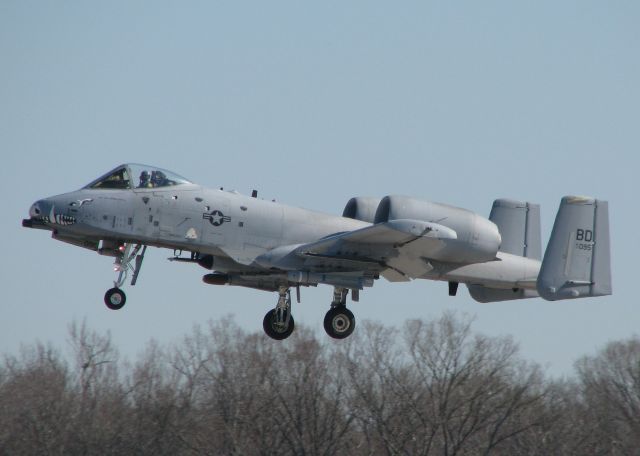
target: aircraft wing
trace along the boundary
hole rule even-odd
[[[355,269],[358,265],[365,270],[377,270],[390,281],[407,281],[421,276],[433,269],[429,260],[443,245],[443,240],[458,239],[454,230],[436,223],[404,219],[377,224],[353,231],[333,235],[315,242],[299,246],[294,252],[305,259],[308,266],[314,267]]]

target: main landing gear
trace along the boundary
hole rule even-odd
[[[346,298],[349,290],[337,286],[334,290],[334,295],[330,310],[326,314],[324,320],[324,329],[330,337],[337,339],[343,339],[351,335],[355,328],[355,318],[353,314],[346,306]],[[279,289],[279,296],[277,306],[265,315],[263,322],[263,328],[266,334],[270,337],[277,340],[281,340],[285,339],[291,335],[295,326],[293,317],[291,314],[291,295],[289,287],[281,286]],[[352,299],[358,300],[358,294],[356,289],[356,293],[352,291]]]
[[[104,299],[105,305],[112,310],[119,310],[126,304],[126,295],[120,287],[123,285],[127,278],[128,272],[132,271],[131,285],[134,286],[136,283],[144,257],[147,246],[138,244],[133,248],[133,244],[124,244],[119,246],[115,254],[114,271],[118,272],[118,278],[114,283],[114,287],[109,289],[105,294]],[[135,264],[131,264],[135,261]]]
[[[286,287],[282,286],[279,289],[279,295],[278,302],[275,308],[269,311],[265,316],[263,322],[263,328],[266,334],[270,337],[277,340],[284,340],[292,334],[295,325],[293,317],[291,314],[291,302],[290,289]]]
[[[346,306],[346,297],[349,290],[337,287],[334,290],[334,296],[331,308],[326,314],[324,320],[324,329],[329,336],[336,339],[343,339],[351,335],[355,327],[355,318],[353,314]]]

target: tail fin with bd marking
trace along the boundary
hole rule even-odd
[[[548,300],[557,300],[610,295],[612,291],[610,261],[610,244],[608,206],[608,202],[587,197],[566,196],[562,199],[537,280],[537,290],[541,297]]]

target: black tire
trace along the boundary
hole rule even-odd
[[[355,318],[352,312],[344,306],[338,306],[330,309],[326,314],[324,320],[324,329],[329,336],[336,339],[343,339],[352,334],[355,328]]]
[[[109,309],[114,310],[119,310],[125,305],[126,301],[126,294],[120,289],[115,287],[110,289],[105,293],[104,300],[105,304]]]
[[[276,313],[275,309],[271,309],[265,316],[263,322],[263,328],[266,334],[273,339],[278,340],[282,340],[288,338],[292,333],[294,329],[295,325],[293,316],[289,314],[289,322],[287,327],[283,328],[277,324],[276,317]]]

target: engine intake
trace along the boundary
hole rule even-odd
[[[370,223],[374,223],[374,220],[378,206],[380,202],[380,198],[370,197],[354,197],[349,200],[344,209],[343,213],[343,217],[354,219]]]

